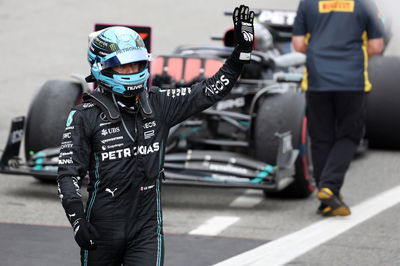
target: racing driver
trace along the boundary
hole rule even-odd
[[[125,27],[110,27],[90,35],[88,58],[92,73],[86,80],[96,81],[98,86],[94,92],[84,95],[84,102],[72,109],[68,117],[61,145],[58,173],[58,192],[68,218],[73,228],[75,240],[81,248],[81,265],[135,265],[139,266],[156,265],[163,265],[164,250],[161,206],[160,201],[161,180],[163,176],[163,161],[169,129],[192,115],[208,108],[229,93],[239,76],[244,64],[249,62],[253,46],[254,32],[253,23],[254,13],[246,6],[235,7],[233,15],[234,28],[237,45],[225,63],[215,75],[191,86],[172,89],[148,88],[148,65],[149,55],[140,36],[134,31]],[[81,184],[88,171],[89,178],[88,188],[89,196],[85,210],[81,197]]]

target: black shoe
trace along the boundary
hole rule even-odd
[[[316,214],[321,215],[323,214],[323,210],[327,207],[329,206],[323,203],[321,203],[317,209]]]
[[[351,212],[348,206],[344,203],[342,199],[334,194],[331,189],[327,188],[321,188],[317,194],[317,198],[321,201],[321,205],[323,204],[327,205],[322,210],[321,215],[324,216],[347,216],[351,214]]]

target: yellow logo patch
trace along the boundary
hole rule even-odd
[[[354,1],[345,1],[338,0],[334,1],[319,1],[319,12],[321,13],[340,12],[354,12],[354,5],[355,5]]]

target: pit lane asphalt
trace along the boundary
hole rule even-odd
[[[190,1],[176,0],[166,2],[152,1],[135,2],[126,0],[116,2],[64,0],[56,1],[44,0],[32,2],[9,0],[0,0],[0,50],[3,54],[0,66],[0,107],[0,144],[4,144],[12,117],[25,114],[36,89],[47,80],[56,78],[67,79],[71,73],[88,74],[85,56],[87,35],[95,22],[152,25],[154,30],[153,51],[157,54],[168,53],[179,44],[212,44],[208,37],[212,34],[220,34],[232,24],[230,18],[222,16],[222,12],[242,2],[225,0],[194,3]],[[231,190],[165,186],[163,192],[164,215],[167,253],[166,265],[174,266],[187,265],[192,259],[201,265],[208,265],[243,251],[301,229],[322,219],[314,214],[318,202],[313,198],[302,200],[267,199],[252,207],[230,207],[230,203],[243,194],[244,190],[237,189]],[[72,236],[64,242],[60,239],[70,233],[67,227],[51,229],[28,225],[33,224],[67,226],[67,222],[57,197],[55,186],[42,184],[29,177],[0,175],[0,265],[55,265],[43,253],[53,254],[45,240],[63,244],[60,253],[54,253],[54,258],[76,256]],[[289,265],[400,265],[399,229],[399,206],[395,206],[340,236],[292,261]],[[353,206],[392,187],[399,185],[400,153],[395,151],[368,151],[365,155],[355,160],[348,174],[343,192],[349,205]],[[191,236],[187,233],[216,215],[241,217],[239,221],[214,238]],[[299,1],[242,1],[255,7],[294,9]],[[36,264],[26,263],[27,254],[19,253],[17,249],[27,247],[32,257],[44,258]],[[398,38],[396,34],[387,52],[399,55]],[[27,225],[8,225],[20,222]],[[392,11],[396,2],[386,0],[392,3]],[[77,265],[72,262],[64,265]],[[254,197],[263,197],[257,193]]]
[[[37,265],[43,266],[48,265],[67,266],[79,264],[79,249],[71,236],[72,234],[70,227],[39,226],[37,225],[15,224],[10,224],[0,223],[0,238],[9,240],[7,246],[1,245],[0,251],[1,265],[5,266],[10,265],[16,266]],[[221,237],[193,236],[169,234],[165,234],[165,240],[167,244],[165,257],[166,265],[188,265],[197,266],[214,264],[220,261],[257,246],[264,242],[260,240],[240,239]],[[178,254],[191,254],[191,256],[181,256]]]

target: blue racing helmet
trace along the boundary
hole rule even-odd
[[[149,77],[148,65],[150,57],[142,39],[137,32],[129,28],[120,26],[113,26],[93,33],[89,35],[89,39],[88,60],[91,67],[91,74],[100,86],[113,93],[125,96],[131,96],[139,93],[147,88],[147,81]],[[138,63],[139,69],[136,73],[128,74],[121,74],[114,71],[113,68],[114,67],[131,63]]]

